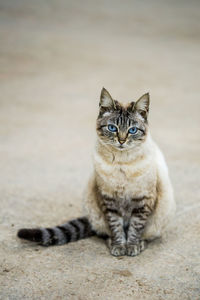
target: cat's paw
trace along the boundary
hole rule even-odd
[[[122,256],[126,255],[126,246],[122,244],[123,245],[111,245],[110,247],[110,251],[113,256]]]
[[[140,254],[147,246],[147,242],[143,240],[141,240],[136,244],[127,244],[127,255],[130,256],[136,256]]]

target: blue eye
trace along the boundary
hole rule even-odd
[[[112,132],[117,132],[117,127],[114,125],[110,125],[112,124],[108,125],[108,130]]]
[[[132,127],[127,131],[131,134],[136,134],[138,130],[136,127]]]

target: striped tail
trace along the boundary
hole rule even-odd
[[[72,220],[62,225],[51,228],[42,228],[26,229],[26,228],[18,230],[17,236],[20,238],[39,243],[41,245],[47,246],[54,245],[61,245],[67,243],[72,242],[89,237],[95,235],[95,233],[92,229],[91,225],[86,217],[82,217],[74,220]]]

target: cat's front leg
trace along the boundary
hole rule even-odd
[[[127,255],[130,256],[136,256],[140,254],[140,253],[146,249],[147,245],[147,241],[143,240],[138,240],[140,241],[135,241],[131,243],[127,243]]]
[[[107,210],[106,217],[111,233],[111,237],[110,237],[108,245],[110,249],[111,254],[115,256],[121,256],[126,255],[126,238],[123,226],[123,219],[122,217],[118,215],[117,211],[109,210]]]
[[[128,230],[127,235],[127,255],[131,256],[135,256],[140,254],[146,247],[147,246],[147,242],[146,241],[141,239],[141,236],[144,230],[148,217],[151,213],[151,209],[148,205],[144,205],[143,207],[133,209],[132,215],[130,221]]]

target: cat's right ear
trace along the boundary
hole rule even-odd
[[[149,93],[147,93],[145,94],[137,100],[134,106],[134,109],[139,112],[142,117],[146,120],[147,120],[149,109],[150,98]]]
[[[101,108],[107,110],[112,110],[116,108],[115,105],[115,103],[108,91],[103,87],[101,91],[99,106],[100,108],[101,110]]]

